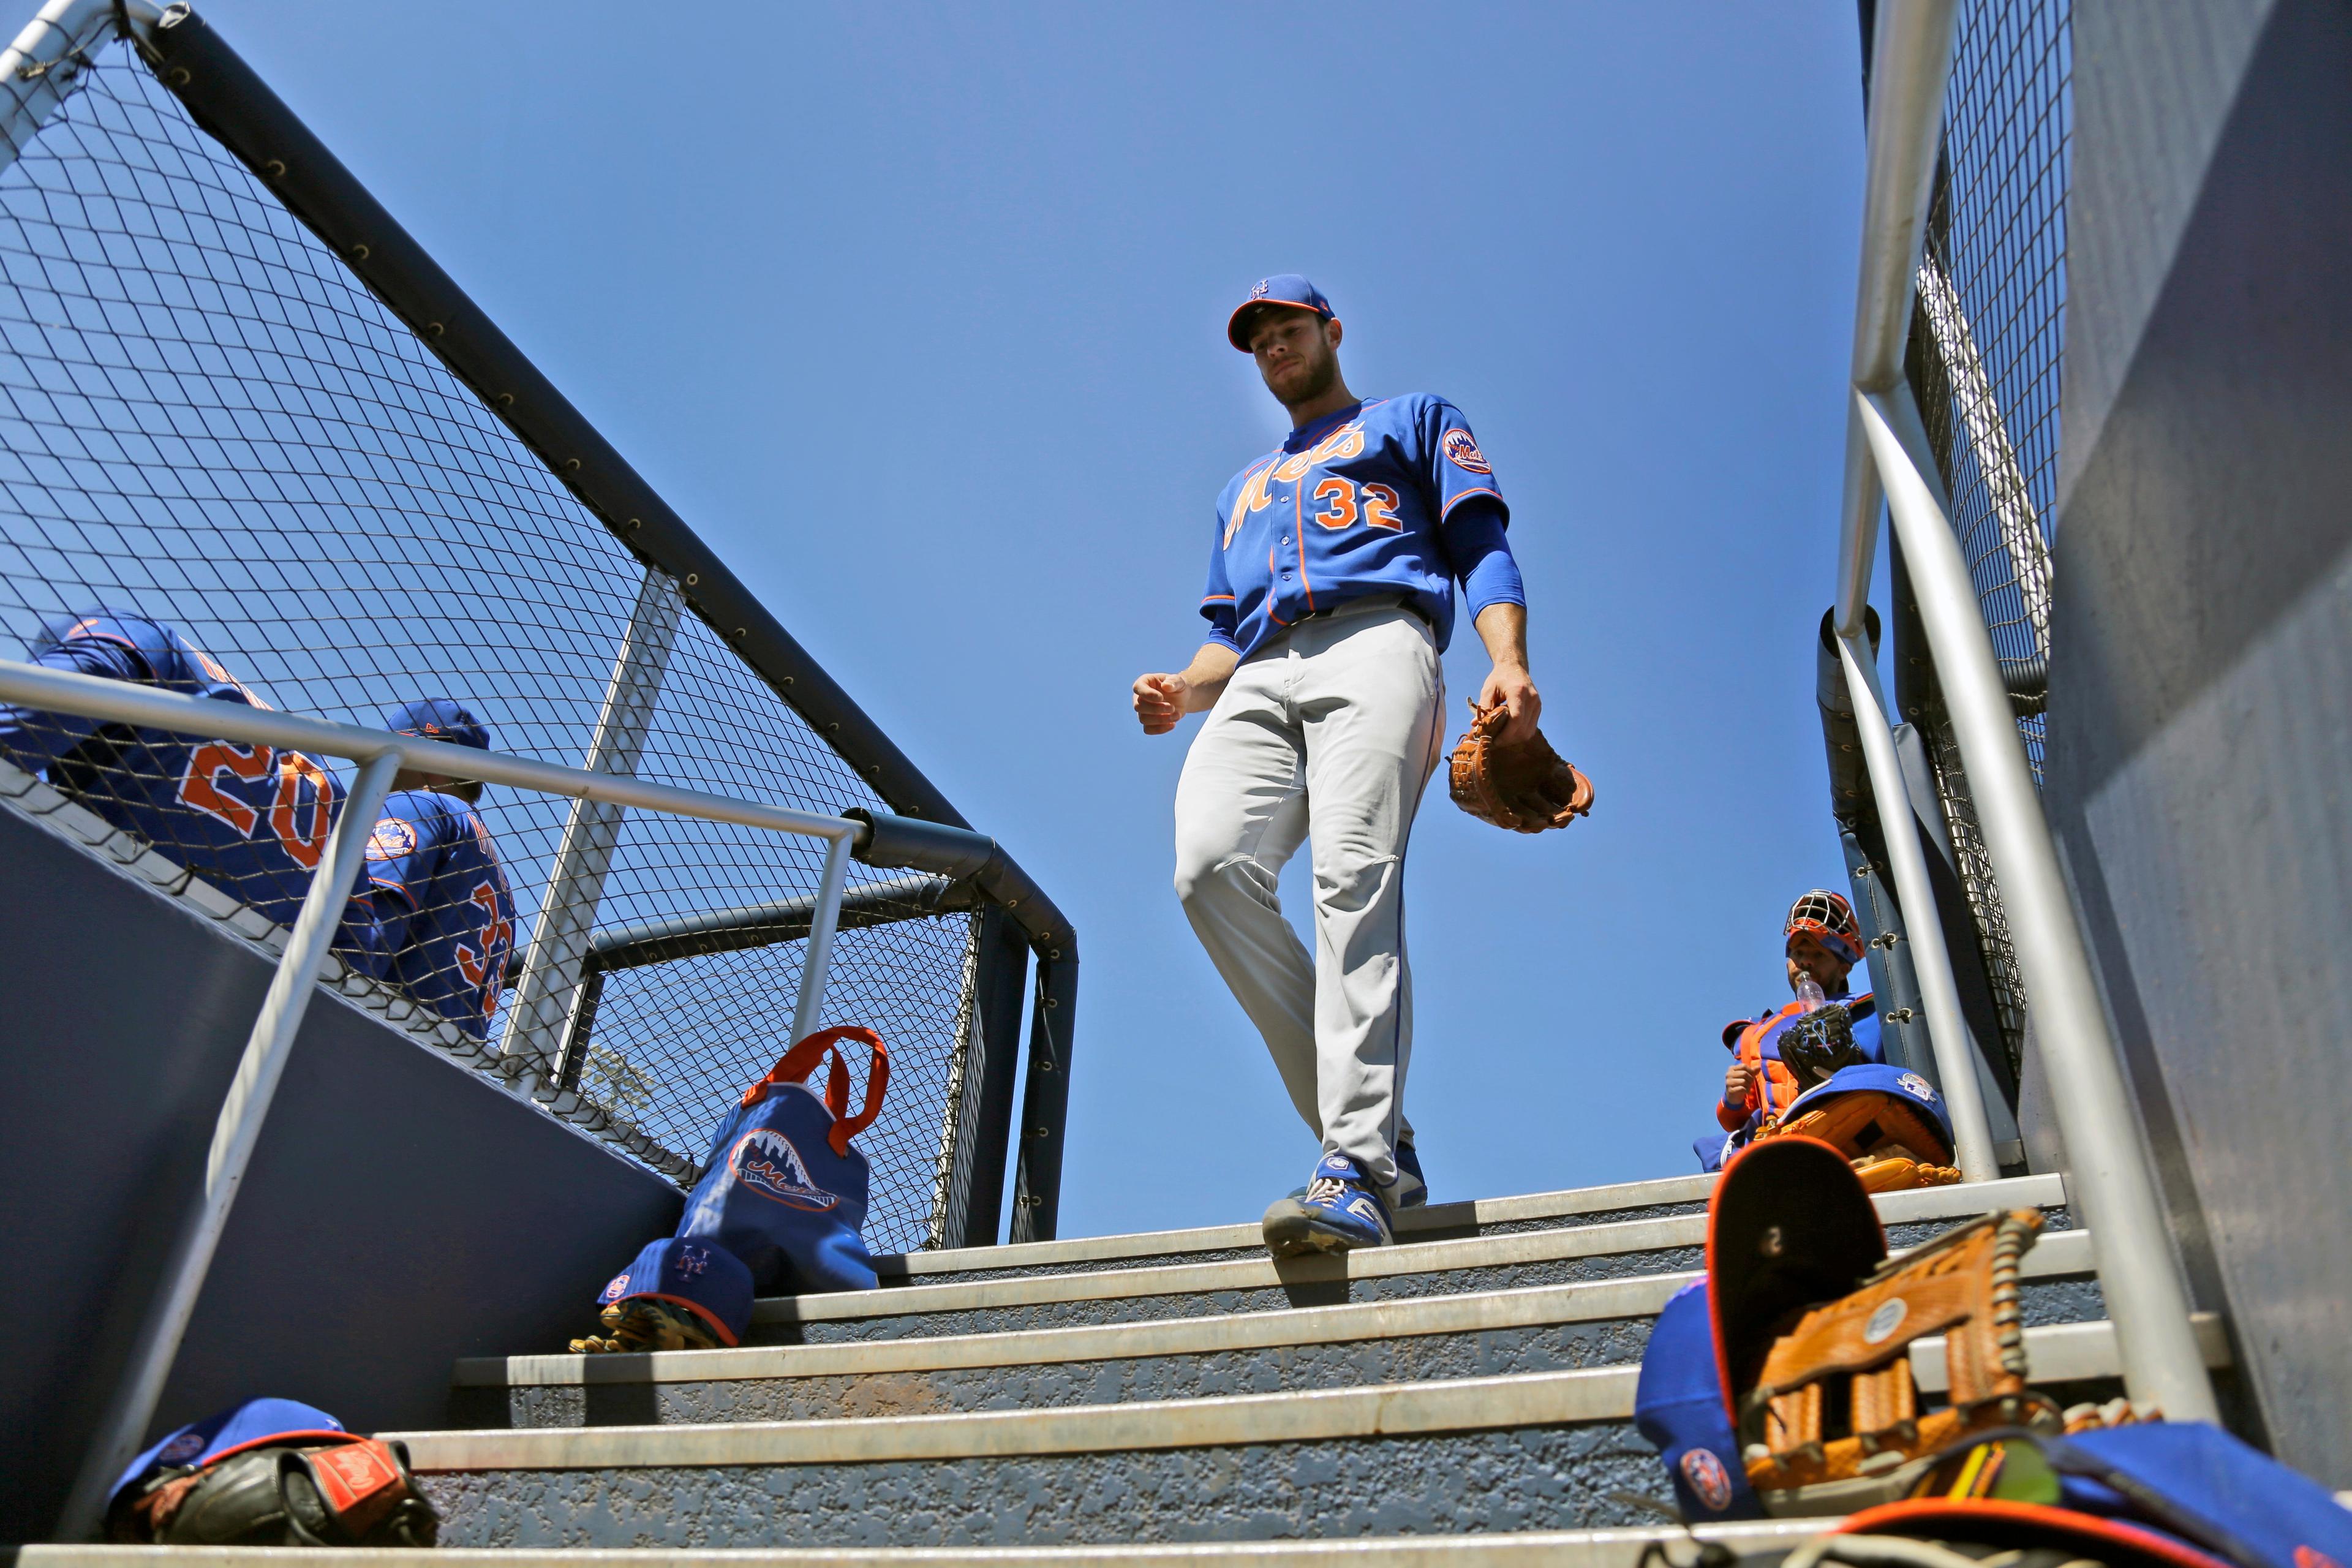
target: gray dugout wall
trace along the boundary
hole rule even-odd
[[[2347,1032],[2352,1015],[2352,9],[2338,0],[2203,0],[2196,5],[2080,0],[2074,14],[2075,136],[2059,527],[2056,531],[2046,796],[2200,1305],[2225,1310],[2257,1423],[2279,1456],[2336,1488],[2352,1487],[2352,1248],[2343,1231],[2352,1203]],[[2053,1136],[2028,1084],[2027,1133],[2047,1149]]]
[[[361,1431],[445,1424],[452,1361],[459,1355],[552,1352],[593,1323],[593,1295],[646,1239],[671,1231],[683,1204],[677,1189],[469,1069],[321,991],[307,1016],[157,1415],[162,1431],[241,1399],[264,1394],[307,1400]],[[107,1392],[119,1377],[170,1236],[201,1175],[215,1116],[271,973],[269,962],[193,912],[7,809],[0,808],[0,985],[7,1084],[0,1103],[0,1257],[10,1264],[8,1343],[0,1382],[0,1542],[45,1539]]]

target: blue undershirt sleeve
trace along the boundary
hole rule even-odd
[[[1471,498],[1456,507],[1443,523],[1443,539],[1448,559],[1463,586],[1467,614],[1473,622],[1485,608],[1496,604],[1526,605],[1523,583],[1508,544],[1504,515],[1500,503],[1482,498]]]

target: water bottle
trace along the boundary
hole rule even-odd
[[[1809,1014],[1824,1005],[1827,999],[1824,992],[1816,977],[1809,972],[1801,970],[1795,986],[1795,994],[1801,1012]]]

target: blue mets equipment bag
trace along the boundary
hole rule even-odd
[[[803,1292],[876,1288],[877,1280],[861,1235],[869,1198],[869,1164],[850,1142],[881,1112],[889,1076],[887,1047],[871,1029],[849,1026],[823,1030],[794,1046],[764,1078],[751,1086],[717,1131],[677,1233],[680,1238],[714,1243],[748,1265],[756,1289],[766,1292],[784,1285]],[[840,1050],[844,1042],[863,1044],[870,1054],[864,1104],[854,1115],[848,1111],[849,1071]],[[827,1079],[822,1093],[805,1082],[829,1056]]]

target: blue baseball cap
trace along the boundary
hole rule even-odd
[[[1749,1486],[1720,1382],[1706,1281],[1692,1281],[1669,1300],[1655,1321],[1640,1369],[1635,1404],[1636,1426],[1659,1450],[1684,1520],[1690,1523],[1762,1517],[1764,1510]]]
[[[627,1268],[609,1281],[597,1299],[602,1307],[635,1299],[651,1298],[686,1308],[710,1327],[726,1345],[737,1346],[750,1325],[756,1290],[751,1268],[731,1252],[702,1238],[670,1237],[646,1244]]]
[[[490,742],[488,730],[463,704],[445,697],[416,700],[386,712],[384,727],[394,732],[488,750]]]
[[[1237,351],[1250,352],[1245,328],[1253,311],[1262,306],[1281,306],[1308,310],[1326,321],[1338,319],[1328,300],[1304,275],[1282,274],[1260,279],[1248,297],[1231,315],[1228,325],[1228,341]]]
[[[277,1398],[252,1399],[173,1431],[134,1459],[118,1481],[111,1497],[119,1498],[124,1490],[167,1468],[206,1466],[236,1451],[268,1443],[331,1440],[347,1436],[340,1421],[324,1411],[299,1402]]]

